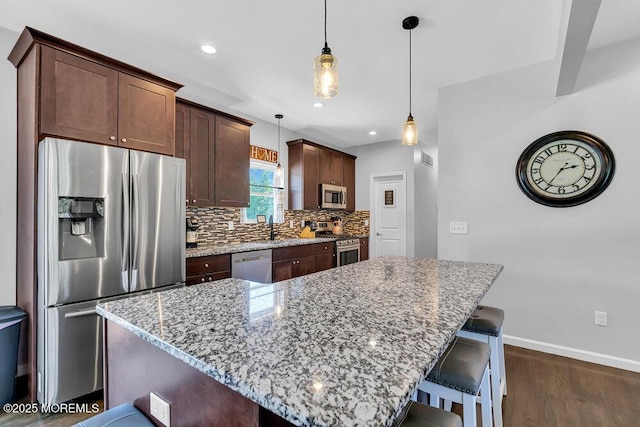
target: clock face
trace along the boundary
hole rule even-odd
[[[613,176],[614,164],[613,154],[609,148],[604,142],[593,136],[582,132],[565,131],[554,133],[541,138],[527,147],[520,157],[516,172],[521,189],[528,197],[537,202],[545,205],[559,207],[574,206],[593,199],[607,187]]]

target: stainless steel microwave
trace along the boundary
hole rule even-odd
[[[346,209],[347,191],[346,187],[339,186],[328,184],[321,184],[320,188],[321,208],[326,209]]]

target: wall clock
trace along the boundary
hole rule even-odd
[[[597,137],[581,131],[560,131],[543,136],[529,145],[520,156],[516,168],[516,177],[521,190],[533,201],[550,207],[567,207],[579,205],[595,198],[605,190],[612,180],[616,168],[613,153],[606,143]]]

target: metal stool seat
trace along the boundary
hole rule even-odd
[[[463,427],[461,418],[457,415],[440,409],[431,407],[420,403],[411,401],[405,408],[392,427]]]
[[[494,408],[493,418],[497,426],[502,425],[502,413],[496,404],[507,393],[503,338],[502,329],[504,318],[504,311],[498,308],[480,305],[469,318],[457,334],[460,337],[471,339],[489,344],[491,351],[489,366],[490,378],[492,393],[492,397]]]
[[[477,341],[456,337],[440,358],[425,380],[419,385],[418,389],[423,392],[429,394],[429,402],[432,407],[440,407],[440,398],[463,404],[463,419],[464,427],[476,427],[476,399],[478,395],[482,395],[481,411],[483,427],[489,427],[493,426],[491,398],[488,369],[490,350],[489,345]]]

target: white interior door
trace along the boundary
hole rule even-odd
[[[393,255],[406,256],[406,181],[404,172],[394,174],[372,174],[372,195],[371,199],[372,209],[371,215],[372,221],[372,233],[373,247],[371,252],[375,257]]]

